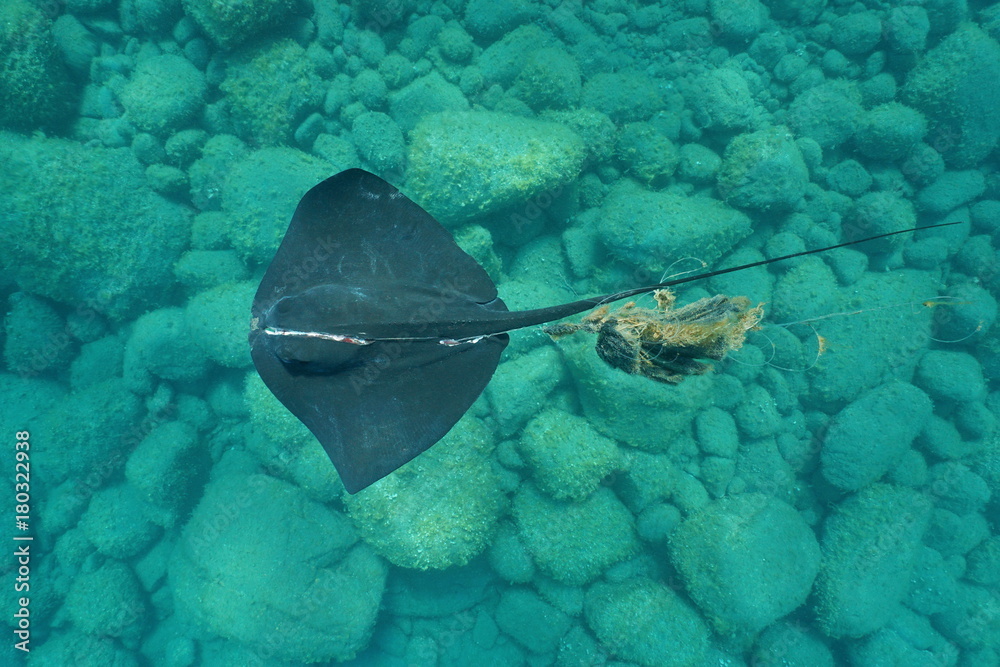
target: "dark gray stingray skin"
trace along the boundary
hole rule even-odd
[[[358,168],[339,173],[312,188],[300,201],[285,236],[255,295],[249,339],[253,363],[267,387],[318,438],[350,493],[356,493],[413,459],[442,438],[470,407],[491,379],[508,340],[507,332],[560,319],[612,301],[695,280],[869,240],[860,240],[541,309],[509,312],[491,279],[478,263],[458,247],[450,235],[433,217],[382,179]]]

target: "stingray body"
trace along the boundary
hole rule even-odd
[[[828,249],[824,248],[541,309],[511,312],[502,301],[492,280],[478,263],[458,247],[450,235],[433,217],[382,179],[358,168],[342,172],[313,187],[300,201],[285,236],[255,295],[249,339],[254,365],[268,388],[319,440],[351,494],[361,490],[405,464],[440,440],[476,400],[494,373],[510,331],[557,320],[611,302],[674,285]]]

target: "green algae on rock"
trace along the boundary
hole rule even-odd
[[[124,87],[120,95],[121,102],[128,113],[128,117],[140,130],[162,136],[169,135],[193,120],[203,107],[207,90],[204,74],[185,58],[177,55],[166,54],[146,59],[138,64],[131,79]]]
[[[24,290],[79,308],[90,308],[117,321],[126,320],[161,300],[174,282],[173,267],[188,239],[190,211],[148,189],[142,167],[129,150],[91,147],[62,139],[29,139],[8,133],[0,136],[0,158],[6,166],[7,184],[0,193],[0,207],[11,214],[8,224],[0,226],[0,242],[7,248],[18,248],[18,253],[7,258],[7,270]]]
[[[585,152],[583,143],[574,132],[559,124],[490,112],[447,112],[429,116],[418,123],[411,136],[407,189],[413,198],[443,223],[451,226],[522,203],[546,191],[557,189],[573,180],[580,172]]]
[[[247,41],[280,23],[294,6],[293,0],[183,0],[184,10],[216,44],[226,49],[234,47]]]
[[[243,50],[231,58],[224,80],[220,86],[231,112],[233,122],[243,138],[248,139],[261,146],[277,145],[290,142],[295,129],[311,109],[318,107],[322,98],[321,81],[305,50],[291,39],[274,41],[263,48]]]
[[[801,198],[809,181],[809,173],[801,152],[786,128],[775,127],[737,136],[726,147],[717,181],[719,191],[728,203],[740,207],[764,211],[792,208]]]
[[[964,23],[926,54],[909,73],[903,89],[904,100],[927,115],[930,122],[929,143],[939,151],[950,165],[961,168],[974,166],[989,154],[1000,140],[1000,96],[996,83],[1000,76],[1000,45],[973,23]]]
[[[39,6],[25,0],[5,0],[0,5],[0,126],[18,130],[32,130],[40,127],[50,127],[65,122],[72,112],[72,87],[67,70],[52,34],[52,23]]]
[[[309,499],[298,487],[260,474],[224,476],[212,482],[189,521],[171,557],[169,572],[176,608],[207,630],[282,660],[309,662],[342,661],[353,657],[367,645],[379,610],[386,577],[386,565],[365,545],[357,543],[357,534],[344,515]],[[280,527],[280,539],[276,539],[276,529]]]
[[[667,586],[647,578],[638,577],[621,582],[601,582],[588,589],[585,607],[585,616],[588,624],[603,644],[613,655],[646,667],[689,667],[706,664],[710,633],[698,613]]]
[[[290,147],[271,147],[255,151],[231,165],[226,176],[222,194],[222,207],[230,221],[227,232],[231,245],[244,259],[264,265],[272,259],[287,229],[290,216],[302,195],[318,182],[329,176],[334,169],[328,162]]]
[[[916,491],[877,483],[869,486],[838,504],[826,521],[821,545],[822,557],[820,572],[815,585],[816,611],[820,627],[830,637],[860,637],[876,630],[888,623],[899,611],[901,602],[910,586],[916,553],[928,522],[930,502]]]
[[[492,537],[496,523],[505,511],[506,503],[499,479],[488,457],[494,443],[483,423],[467,415],[439,443],[419,457],[378,482],[353,495],[344,495],[344,502],[363,539],[396,566],[419,569],[442,569],[465,564],[485,549]]]
[[[625,180],[612,188],[603,204],[598,225],[602,241],[612,254],[629,263],[649,271],[650,275],[657,276],[675,260],[695,255],[704,262],[713,262],[729,251],[751,231],[751,220],[743,213],[709,197],[685,197],[669,192],[653,192],[640,187],[631,181]]]
[[[522,540],[541,570],[563,584],[581,586],[595,580],[605,569],[639,551],[639,544],[632,515],[610,489],[602,487],[581,502],[556,501],[539,492],[530,484],[522,484],[514,499],[513,511]]]
[[[721,498],[691,516],[674,531],[670,538],[671,559],[683,577],[688,592],[721,633],[746,641],[758,632],[805,602],[819,568],[820,550],[812,531],[794,508],[781,501],[759,494],[753,493]]]

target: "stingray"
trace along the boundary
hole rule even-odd
[[[534,310],[509,311],[486,271],[457,245],[448,231],[424,210],[383,179],[360,169],[349,169],[331,177],[310,189],[299,202],[279,249],[265,273],[253,301],[250,341],[253,362],[263,382],[285,407],[308,427],[327,453],[349,493],[356,493],[404,465],[439,441],[473,404],[494,374],[511,331],[552,322],[623,299],[653,292],[661,302],[665,290],[672,286],[867,241],[863,239],[674,279],[665,282]],[[586,326],[598,329],[619,318],[602,316],[579,325],[557,326],[549,331],[556,337]],[[720,358],[703,348],[685,358],[681,374],[699,355]],[[627,364],[620,356],[604,360],[628,372]],[[662,364],[650,364],[663,381],[670,382]],[[612,339],[608,349],[618,350],[621,340]],[[731,309],[729,300],[715,306]]]

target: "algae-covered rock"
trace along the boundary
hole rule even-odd
[[[789,665],[809,665],[813,667],[835,667],[835,661],[830,650],[817,633],[812,631],[796,620],[774,623],[758,635],[752,652],[751,663],[760,667],[781,667]]]
[[[203,377],[209,367],[206,353],[201,350],[192,336],[183,311],[178,308],[162,308],[142,315],[133,326],[124,351],[124,377],[132,391],[145,395],[152,391],[155,377],[169,380],[192,381]]]
[[[193,297],[185,308],[186,323],[192,338],[212,361],[224,367],[237,368],[249,366],[251,362],[245,338],[248,315],[257,286],[254,280],[217,286]]]
[[[576,134],[562,125],[489,112],[437,113],[419,122],[411,136],[407,189],[414,199],[445,224],[455,224],[521,203],[547,190],[557,188],[573,180],[579,173],[585,153],[583,143]]]
[[[514,84],[513,93],[535,110],[550,108],[566,108],[575,104],[579,99],[581,92],[581,76],[579,66],[575,59],[559,47],[549,47],[536,50],[529,55]]]
[[[220,88],[226,95],[225,101],[229,106],[234,124],[242,137],[262,146],[290,143],[294,131],[309,112],[318,107],[322,99],[323,89],[315,67],[303,48],[293,41],[287,39],[274,42],[265,47],[245,50],[231,60]]]
[[[438,443],[429,450],[385,478],[352,496],[345,496],[345,503],[352,519],[366,542],[396,566],[421,569],[442,569],[466,563],[485,549],[506,504],[499,477],[492,467],[489,458],[493,442],[484,424],[467,415]]]
[[[457,112],[469,110],[469,103],[459,88],[445,80],[436,70],[428,74],[413,81],[390,96],[390,105],[391,115],[401,129],[407,132],[411,131],[422,118],[441,112]]]
[[[647,123],[630,123],[625,126],[619,136],[616,148],[616,156],[627,168],[629,173],[643,183],[661,184],[673,174],[679,161],[678,151],[671,141],[653,126]]]
[[[847,141],[856,131],[858,120],[863,111],[860,95],[854,84],[840,80],[832,80],[807,89],[796,96],[789,107],[788,117],[789,123],[798,136],[804,136],[813,139],[823,148],[833,148]]]
[[[169,573],[177,611],[210,631],[280,660],[310,662],[349,660],[367,645],[376,618],[385,584],[386,566],[367,546],[356,544],[357,534],[344,515],[308,499],[300,489],[265,475],[228,475],[212,482],[183,532],[171,558]]]
[[[294,6],[293,0],[183,0],[184,12],[195,21],[216,44],[227,49],[238,45],[258,35],[280,23]]]
[[[530,590],[521,588],[511,588],[502,593],[495,614],[498,627],[534,653],[551,653],[558,647],[559,641],[570,627],[571,623],[570,617],[544,600],[536,593]]]
[[[355,118],[352,124],[352,134],[360,154],[376,171],[383,173],[401,169],[405,160],[405,143],[402,132],[399,127],[388,115],[378,112],[366,112]]]
[[[1000,138],[1000,88],[995,84],[1000,77],[1000,45],[973,23],[964,23],[924,56],[910,72],[903,89],[903,95],[907,103],[923,112],[929,118],[929,143],[939,151],[950,165],[961,168],[974,166],[992,151]]]
[[[1,135],[0,158],[5,165],[6,185],[0,191],[0,208],[6,212],[6,223],[0,226],[0,247],[4,248],[0,261],[23,290],[77,307],[83,305],[120,322],[161,301],[174,280],[172,269],[189,237],[189,210],[161,197],[147,187],[143,169],[130,150],[91,147],[60,139],[25,138],[15,135]]]
[[[765,211],[791,208],[799,201],[809,180],[809,173],[800,151],[792,137],[785,128],[777,127],[737,136],[726,147],[717,180],[719,192],[730,203],[736,206]]]
[[[116,377],[90,386],[76,393],[36,419],[32,433],[33,449],[32,460],[47,471],[47,483],[54,486],[70,477],[98,486],[123,465],[128,452],[137,444],[140,418],[143,413],[142,402],[128,390],[124,381]]]
[[[742,130],[750,127],[758,113],[746,79],[738,69],[728,67],[712,69],[697,77],[692,85],[690,96],[694,114],[694,119],[701,127],[718,130]]]
[[[644,377],[624,373],[601,360],[594,350],[594,339],[586,335],[578,334],[559,340],[558,347],[567,363],[576,386],[584,415],[595,429],[604,435],[628,446],[655,452],[667,451],[676,445],[679,436],[689,432],[694,415],[708,403],[712,388],[711,376],[690,377],[669,391],[663,391],[663,386]]]
[[[586,419],[554,408],[543,412],[530,421],[523,431],[519,443],[519,449],[532,471],[533,478],[540,489],[555,499],[583,500],[598,487],[603,478],[618,468],[622,464],[617,445],[611,440],[597,433]]]
[[[664,106],[660,85],[644,73],[634,70],[624,70],[617,72],[601,72],[589,77],[583,87],[581,102],[582,106],[589,107],[608,115],[611,119],[617,122],[644,121],[649,119]]]
[[[912,202],[892,192],[880,191],[866,194],[858,199],[848,218],[848,223],[845,227],[846,236],[852,240],[915,227],[917,220]],[[865,252],[872,254],[889,252],[901,246],[906,241],[904,234],[870,242],[858,247]]]
[[[865,155],[876,160],[893,160],[906,157],[927,132],[927,121],[921,113],[909,107],[896,102],[890,102],[876,107],[866,112],[861,116],[855,140],[856,147]]]
[[[155,523],[171,528],[182,514],[193,506],[194,491],[198,484],[204,482],[202,470],[207,470],[207,451],[200,447],[196,430],[185,422],[171,421],[158,426],[148,434],[130,455],[125,467],[126,479],[145,507],[145,512]]]
[[[203,107],[207,90],[204,74],[185,58],[177,55],[166,54],[149,58],[140,62],[133,73],[131,80],[126,84],[120,96],[129,118],[140,130],[159,135],[168,135],[193,120]]]
[[[747,494],[721,498],[688,518],[670,536],[671,558],[684,580],[686,589],[722,634],[747,639],[805,602],[819,567],[820,550],[813,532],[794,508],[780,501],[761,494]]]
[[[148,548],[159,534],[161,530],[144,515],[138,496],[132,487],[122,484],[117,486],[98,491],[91,499],[88,509],[81,518],[80,526],[87,538],[102,554],[116,558],[123,559],[138,555]]]
[[[57,126],[68,118],[72,110],[72,88],[67,70],[52,34],[52,22],[38,6],[25,0],[5,0],[0,6],[0,126],[27,131],[42,127]]]
[[[518,357],[506,360],[499,367],[484,393],[492,405],[492,414],[498,423],[500,435],[504,437],[512,436],[521,430],[528,420],[545,408],[549,396],[562,379],[563,373],[558,351],[551,346],[545,345]]]
[[[60,667],[64,665],[74,665],[78,667],[136,667],[140,664],[137,652],[133,653],[121,647],[119,643],[109,637],[97,637],[77,629],[72,629],[65,632],[54,631],[39,647],[32,647],[31,658],[31,667]]]
[[[914,382],[934,399],[936,404],[941,405],[952,403],[965,403],[985,399],[987,392],[987,386],[984,378],[983,369],[975,357],[967,353],[953,350],[929,350],[921,358],[916,370]]]
[[[257,150],[231,166],[223,188],[223,209],[232,221],[227,233],[234,249],[245,259],[266,265],[273,257],[286,231],[292,215],[301,197],[314,185],[333,174],[335,170],[328,162],[289,147],[275,147]]]
[[[868,392],[850,404],[832,420],[821,451],[822,472],[825,479],[840,489],[854,491],[878,479],[898,463],[930,417],[933,405],[927,395],[908,383],[893,381]]]
[[[73,582],[66,599],[66,611],[75,627],[96,636],[118,637],[134,642],[140,637],[148,612],[139,583],[134,573],[124,564],[110,559],[96,570],[80,574]]]
[[[926,498],[914,491],[883,484],[874,484],[838,504],[826,521],[823,529],[821,569],[816,582],[816,610],[820,625],[825,633],[833,637],[859,637],[881,628],[898,613],[901,601],[909,588],[916,554],[928,520],[930,506]]]
[[[75,346],[64,320],[50,304],[29,294],[18,291],[9,297],[10,308],[6,313],[4,321],[5,335],[3,342],[3,358],[8,370],[24,375],[29,376],[51,370],[59,370],[67,367],[74,354]]]
[[[820,330],[826,341],[826,350],[808,373],[813,397],[839,407],[882,382],[886,376],[909,378],[918,359],[913,350],[924,348],[931,334],[932,309],[899,307],[900,303],[920,303],[930,294],[940,293],[937,281],[923,271],[902,270],[889,273],[866,273],[852,285],[850,293],[837,295],[830,312],[862,310],[859,314],[828,319]]]
[[[620,582],[595,584],[587,593],[585,608],[586,621],[606,649],[614,656],[648,667],[689,667],[706,664],[709,645],[709,630],[696,611],[667,586],[649,579],[639,577]]]
[[[626,179],[610,191],[601,209],[601,215],[598,223],[602,241],[614,255],[657,276],[675,260],[694,255],[706,262],[712,262],[728,252],[752,230],[750,220],[745,214],[708,197],[685,197],[669,192],[653,192],[640,187]]]
[[[523,542],[541,570],[564,585],[581,586],[594,580],[608,567],[634,554],[639,546],[632,515],[610,489],[603,487],[581,502],[556,501],[541,493],[530,484],[522,484],[514,500],[513,512]]]

